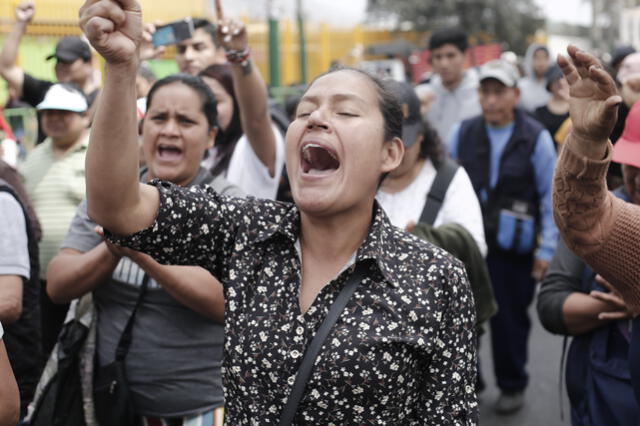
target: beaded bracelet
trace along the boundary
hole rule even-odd
[[[248,47],[243,50],[239,50],[231,49],[226,51],[226,57],[229,62],[235,64],[241,64],[247,61],[250,55],[250,51]]]

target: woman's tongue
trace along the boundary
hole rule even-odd
[[[162,147],[162,146],[158,148],[158,158],[162,160],[169,161],[175,160],[179,159],[182,154],[182,152],[179,148],[175,147]]]
[[[310,174],[322,174],[331,172],[339,167],[339,163],[336,159],[332,157],[330,153],[324,149],[320,148],[313,148],[309,150],[308,163],[306,172]]]

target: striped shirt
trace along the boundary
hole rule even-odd
[[[40,267],[40,279],[46,279],[47,267],[51,259],[57,254],[59,247],[67,232],[78,205],[85,197],[85,155],[89,140],[88,131],[79,143],[62,156],[57,158],[54,153],[52,140],[48,138],[31,152],[24,163],[19,167],[19,171],[25,180],[25,185],[27,193],[31,199],[42,226],[43,237],[39,244]]]

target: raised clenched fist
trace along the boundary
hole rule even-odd
[[[31,22],[35,13],[35,5],[33,1],[24,1],[19,4],[16,8],[15,12],[16,22],[27,23]]]
[[[132,64],[137,65],[138,59],[138,51],[142,38],[141,6],[135,0],[86,0],[79,13],[80,17],[80,26],[91,44],[108,64]]]

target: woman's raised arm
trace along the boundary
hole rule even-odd
[[[91,44],[105,60],[104,85],[93,121],[89,146],[86,157],[86,183],[88,210],[90,217],[113,233],[127,235],[152,225],[159,205],[158,189],[138,183],[138,147],[135,80],[138,67],[138,51],[142,35],[141,8],[135,0],[87,0],[80,10],[80,25]]]

